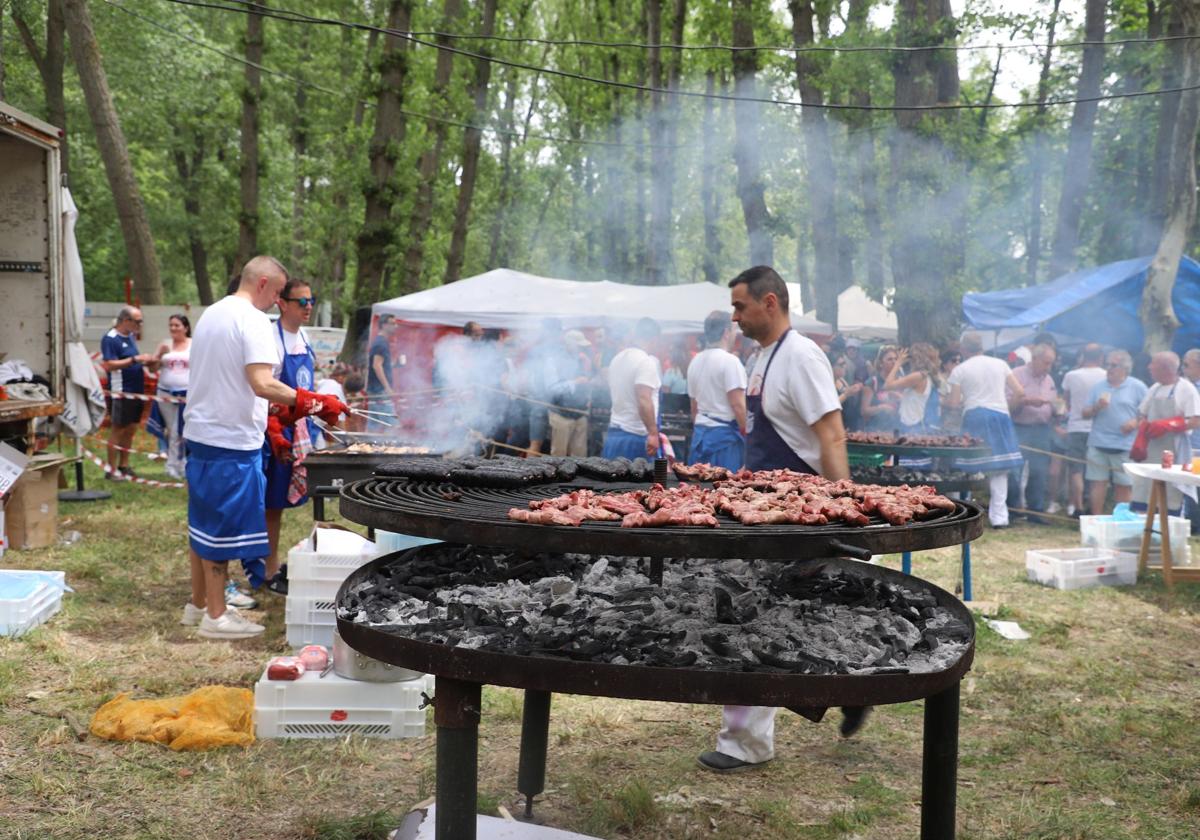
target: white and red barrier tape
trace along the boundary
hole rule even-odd
[[[118,472],[119,479],[150,487],[163,488],[183,489],[187,486],[181,482],[166,482],[130,476]],[[114,469],[108,464],[86,448],[82,448],[83,454],[97,466],[101,468],[107,475],[114,473]]]
[[[103,392],[107,397],[122,399],[135,399],[149,402],[153,401],[175,403],[183,404],[187,402],[186,397],[163,396],[129,392],[116,392],[105,390]]]
[[[99,445],[112,448],[122,452],[145,455],[152,460],[166,460],[167,454],[154,450],[148,450],[124,447],[114,444],[94,435],[90,435],[87,439]]]

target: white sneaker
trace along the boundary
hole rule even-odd
[[[180,624],[186,626],[196,626],[200,624],[206,609],[194,606],[189,600],[185,605],[181,619]]]
[[[1045,513],[1050,514],[1058,514],[1062,511],[1062,507],[1060,505],[1057,501],[1053,501],[1048,504],[1045,510]]]
[[[213,619],[206,612],[199,625],[198,635],[205,638],[221,640],[230,640],[247,639],[257,637],[265,631],[265,627],[248,620],[241,615],[236,608],[228,607],[219,618]]]
[[[250,610],[255,609],[258,605],[256,600],[249,595],[240,591],[232,580],[228,580],[225,589],[225,605],[232,607]]]

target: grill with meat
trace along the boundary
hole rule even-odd
[[[830,481],[821,477],[784,470],[751,472],[743,470],[717,482],[711,489],[688,483],[667,488],[657,484],[648,489],[616,493],[602,493],[580,489],[550,499],[531,501],[527,509],[513,507],[508,514],[509,519],[532,524],[577,526],[586,521],[617,521],[625,528],[665,526],[719,527],[718,513],[747,525],[781,524],[824,525],[835,522],[856,526],[870,525],[873,516],[892,525],[901,526],[916,520],[929,519],[955,510],[955,503],[929,486],[890,486],[858,484],[850,480]]]

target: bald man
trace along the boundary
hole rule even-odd
[[[187,448],[188,520],[192,594],[184,609],[181,624],[199,627],[199,637],[218,640],[246,639],[260,635],[265,629],[225,604],[228,560],[268,555],[269,549],[264,502],[266,480],[262,464],[262,450],[269,414],[274,422],[290,422],[314,413],[333,425],[347,409],[337,398],[287,386],[275,377],[282,360],[267,311],[276,304],[289,276],[286,270],[276,259],[262,255],[249,261],[242,272],[237,290],[206,310],[195,328],[191,352],[191,382],[185,414],[185,439]],[[287,410],[269,410],[268,401]]]
[[[1192,454],[1188,431],[1200,427],[1200,393],[1192,383],[1180,376],[1180,359],[1177,354],[1167,351],[1154,354],[1148,367],[1155,384],[1150,387],[1138,410],[1139,431],[1130,456],[1136,461],[1142,460],[1152,464],[1159,463],[1164,452],[1171,452],[1177,464],[1191,462]],[[1131,509],[1135,511],[1146,511],[1151,481],[1135,477],[1134,481]],[[1178,513],[1182,505],[1182,495],[1175,485],[1168,484],[1167,505],[1172,514]],[[1194,488],[1188,488],[1189,494],[1194,497]]]

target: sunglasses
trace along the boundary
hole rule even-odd
[[[132,323],[139,324],[143,324],[143,319],[126,318],[125,321],[126,320]]]
[[[309,297],[286,298],[282,298],[282,300],[298,303],[302,308],[313,304],[314,306],[317,301],[317,295],[313,295]]]

